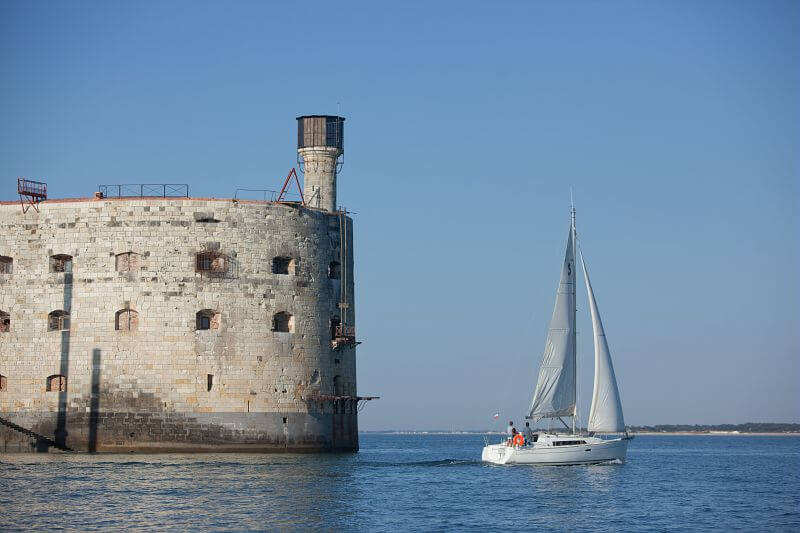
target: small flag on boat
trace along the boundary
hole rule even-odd
[[[499,411],[497,414],[496,412],[493,416],[494,419],[498,419],[500,415]]]

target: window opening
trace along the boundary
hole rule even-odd
[[[132,252],[125,252],[116,255],[116,271],[121,272],[133,272],[137,270],[139,265],[139,255]]]
[[[213,387],[213,380],[214,376],[212,374],[208,374],[207,377],[207,391],[211,391]]]
[[[67,380],[66,376],[62,375],[52,375],[47,378],[46,385],[46,392],[66,392],[67,388]]]
[[[48,331],[61,331],[70,329],[70,315],[62,310],[56,310],[48,314]]]
[[[131,309],[122,309],[116,313],[115,320],[115,329],[119,331],[135,331],[138,327],[138,312]]]
[[[10,315],[4,311],[0,310],[0,333],[10,332]]]
[[[345,395],[343,393],[343,381],[340,375],[336,375],[333,379],[334,395],[339,396]]]
[[[60,255],[54,255],[50,257],[50,272],[72,272],[72,264],[73,260],[72,256],[68,255],[58,254]]]
[[[213,310],[205,309],[196,313],[196,330],[214,330],[219,329],[220,319],[220,315]]]
[[[0,376],[0,392],[5,391],[7,388],[7,379],[5,376],[1,375]]]
[[[328,277],[331,279],[340,279],[341,273],[341,266],[338,261],[334,261],[329,264],[328,273]]]
[[[0,274],[11,274],[13,270],[13,258],[5,256],[0,256]]]
[[[274,257],[272,263],[272,274],[291,275],[295,275],[295,262],[293,258],[287,257]]]
[[[294,333],[294,316],[286,312],[277,312],[273,317],[273,331],[278,332],[285,332]]]
[[[331,340],[335,340],[340,335],[341,331],[341,319],[337,316],[335,316],[330,319],[330,330]]]
[[[196,271],[199,272],[220,273],[224,273],[228,271],[229,262],[227,256],[219,252],[203,252],[196,254]]]

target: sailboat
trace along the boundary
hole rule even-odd
[[[594,340],[594,356],[595,364],[594,387],[586,435],[576,431],[577,410],[576,347],[576,244],[575,211],[572,207],[571,212],[569,236],[556,299],[534,394],[526,418],[536,422],[543,419],[559,420],[565,427],[566,432],[548,430],[534,433],[527,443],[521,434],[498,444],[487,444],[482,450],[482,461],[496,464],[572,465],[624,461],[630,438],[625,429],[622,407],[610,353],[585,261],[581,252],[580,258],[590,306]],[[572,417],[572,428],[564,421],[563,417]],[[621,436],[601,439],[600,434]]]

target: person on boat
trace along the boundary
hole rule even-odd
[[[513,436],[516,432],[513,421],[509,421],[509,424],[507,428],[506,432],[509,438],[513,437]]]
[[[527,443],[531,443],[535,442],[534,434],[529,422],[526,422],[523,434]]]

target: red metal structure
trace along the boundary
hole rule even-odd
[[[31,206],[38,212],[38,203],[47,199],[47,183],[39,182],[18,177],[18,195],[19,193],[23,213],[26,213]],[[26,206],[26,200],[29,205]]]
[[[284,198],[287,192],[291,177],[294,177],[300,196],[302,205],[306,205],[305,204],[302,188],[299,182],[299,180],[294,167],[293,167],[287,176],[284,182],[283,186],[277,199],[277,202],[285,201]]]

